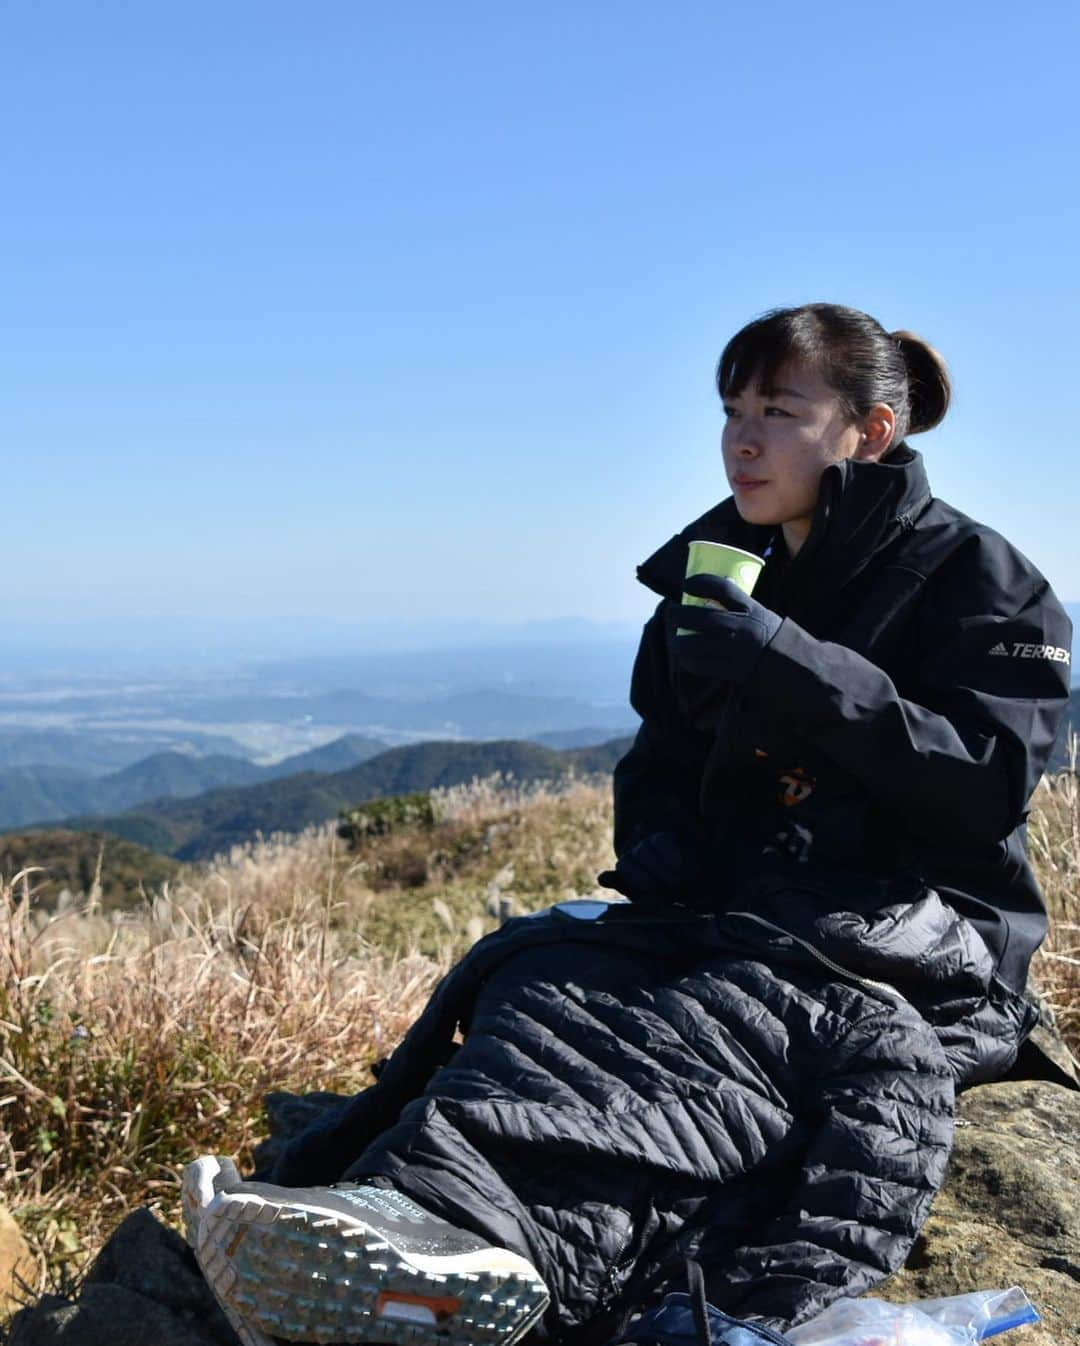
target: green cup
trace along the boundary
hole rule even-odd
[[[700,574],[711,574],[730,579],[747,594],[751,594],[764,565],[764,560],[756,555],[735,547],[703,540],[690,541],[688,559],[685,573],[687,577]],[[681,598],[684,604],[692,606],[718,607],[723,606],[714,600],[698,597],[684,593]],[[700,634],[685,628],[677,628],[677,635]]]

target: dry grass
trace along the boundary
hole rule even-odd
[[[610,788],[576,782],[560,789],[525,789],[497,780],[437,793],[436,828],[373,839],[359,855],[347,854],[331,826],[240,847],[131,911],[103,911],[96,891],[49,913],[35,904],[33,870],[0,887],[0,1196],[11,1208],[40,1258],[40,1289],[64,1289],[127,1210],[147,1201],[175,1220],[180,1171],[191,1158],[210,1150],[249,1158],[262,1126],[261,1098],[271,1089],[355,1091],[370,1081],[370,1063],[389,1052],[421,1009],[438,975],[508,910],[544,906],[581,886],[587,892],[612,858]]]
[[[129,912],[104,912],[94,895],[51,914],[33,908],[33,872],[0,889],[0,1190],[39,1254],[41,1288],[64,1288],[132,1205],[149,1202],[175,1220],[181,1167],[201,1151],[230,1152],[247,1161],[260,1135],[262,1095],[273,1088],[355,1090],[370,1081],[369,1064],[391,1048],[419,1011],[438,975],[501,916],[595,890],[595,874],[612,863],[610,782],[527,788],[497,779],[435,793],[435,824],[370,839],[356,855],[344,851],[331,826],[238,848]],[[1054,929],[1036,971],[1073,1046],[1080,1045],[1080,781],[1064,773],[1040,786],[1031,823],[1031,849],[1055,915]]]
[[[87,910],[38,921],[3,892],[2,942],[6,976],[0,995],[4,1072],[2,1181],[5,1196],[50,1264],[86,1253],[133,1203],[162,1197],[172,1206],[179,1167],[197,1151],[220,1149],[248,1155],[259,1125],[258,1100],[272,1086],[357,1088],[373,1056],[396,1041],[424,1002],[441,964],[419,954],[392,959],[328,928],[329,903],[301,896],[280,915],[228,904],[215,908],[193,894],[162,895],[147,912],[109,923]]]
[[[1080,1058],[1080,778],[1073,769],[1045,778],[1036,794],[1029,829],[1029,846],[1052,916],[1049,936],[1033,961],[1032,974],[1053,1010],[1059,1028],[1074,1052]],[[1077,762],[1074,740],[1073,767]]]

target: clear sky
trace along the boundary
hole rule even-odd
[[[0,13],[3,515],[5,561],[0,620],[98,623],[211,620],[641,619],[654,600],[633,581],[636,562],[724,494],[713,366],[726,337],[763,308],[821,298],[851,304],[929,337],[951,361],[958,396],[945,425],[920,440],[936,493],[1005,533],[1044,570],[1064,600],[1080,599],[1077,383],[1080,302],[1077,71],[1080,5],[1057,3],[636,3],[365,3],[361,0],[195,0],[166,4],[15,0]]]

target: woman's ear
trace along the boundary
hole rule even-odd
[[[859,443],[854,454],[856,459],[867,461],[875,461],[881,458],[893,444],[896,428],[896,419],[894,411],[887,404],[882,403],[874,406],[864,420],[861,429]]]

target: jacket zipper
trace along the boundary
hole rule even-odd
[[[629,1254],[629,1250],[635,1239],[636,1230],[632,1227],[609,1266],[599,1298],[601,1308],[606,1307],[610,1296],[615,1293],[618,1279],[628,1267],[632,1267],[637,1257]]]
[[[742,911],[730,912],[731,916],[746,918],[769,930],[786,937],[799,945],[813,955],[816,959],[835,973],[859,985],[876,991],[901,1004],[909,1004],[905,996],[889,983],[861,976],[835,962],[810,943],[779,926],[753,913]]]
[[[808,560],[818,549],[829,524],[832,500],[829,500],[822,516],[814,519],[810,534],[803,546],[794,558],[790,560],[786,571],[779,583],[773,606],[778,615],[786,616],[789,610],[793,578],[797,578],[800,573],[800,561],[805,568]],[[916,513],[920,515],[933,498],[930,494],[920,498],[907,510],[896,515],[893,521],[896,531],[881,544],[881,548],[875,549],[875,553],[897,537],[914,530]],[[866,557],[863,565],[868,564],[873,557]],[[774,543],[770,542],[770,551]]]

